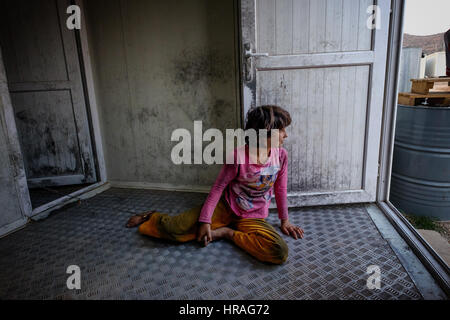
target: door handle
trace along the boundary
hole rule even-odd
[[[257,57],[263,57],[265,56],[266,57],[270,55],[267,53],[253,53],[249,51],[250,52],[246,52],[245,55],[246,58]]]
[[[252,52],[251,45],[250,43],[246,43],[244,46],[244,56],[245,64],[244,62],[245,72],[245,80],[248,82],[252,81],[253,69],[252,71],[253,63],[253,62],[251,58],[256,57],[268,57],[270,53],[258,53]]]

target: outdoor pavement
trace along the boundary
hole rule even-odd
[[[0,239],[0,299],[254,299],[423,299],[416,280],[412,279],[399,258],[374,223],[365,204],[324,206],[289,210],[290,220],[305,230],[304,238],[297,241],[282,234],[289,247],[289,258],[284,265],[271,265],[258,261],[227,240],[217,241],[204,248],[195,242],[180,244],[139,235],[137,230],[123,227],[130,215],[151,209],[174,214],[203,203],[207,194],[196,193],[112,188],[89,199],[54,212],[46,219],[30,223],[26,228]],[[68,290],[66,283],[69,276],[66,272],[69,265],[78,265],[81,271],[81,290]],[[380,289],[367,288],[368,266],[378,266],[381,272]],[[279,230],[279,222],[276,211],[272,211],[267,220]]]
[[[417,230],[422,236],[447,264],[448,265],[450,266],[450,245],[448,241],[437,232],[433,230],[429,230],[419,229]]]

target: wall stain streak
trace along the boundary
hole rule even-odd
[[[209,50],[201,51],[198,49],[183,49],[179,57],[183,57],[173,60],[174,73],[173,71],[174,79],[174,84],[178,85],[183,84],[181,85],[187,84],[191,86],[203,80],[212,81],[223,81],[227,82],[230,81],[230,76],[228,71],[230,65],[233,65],[233,60],[227,56],[215,50]]]

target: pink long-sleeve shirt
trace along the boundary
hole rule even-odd
[[[235,214],[243,218],[266,218],[268,214],[270,202],[273,194],[275,195],[279,218],[283,220],[288,218],[287,193],[287,174],[288,160],[287,151],[283,148],[271,148],[267,161],[263,164],[250,164],[248,150],[248,146],[244,145],[235,149],[233,154],[234,160],[232,164],[224,164],[202,208],[199,219],[200,222],[211,223],[211,218],[223,192],[225,199]]]

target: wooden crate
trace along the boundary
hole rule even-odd
[[[450,77],[446,77],[442,78],[427,78],[415,79],[411,79],[412,85],[411,91],[412,93],[421,94],[428,94],[431,90],[435,88],[435,84],[438,82],[446,82],[447,84],[444,90],[450,92]],[[442,93],[442,86],[440,86],[440,88],[436,90]]]
[[[450,92],[431,92],[427,94],[407,93],[399,93],[398,99],[398,103],[404,105],[412,106],[419,105],[427,98],[427,103],[431,106],[446,106],[450,105]]]

